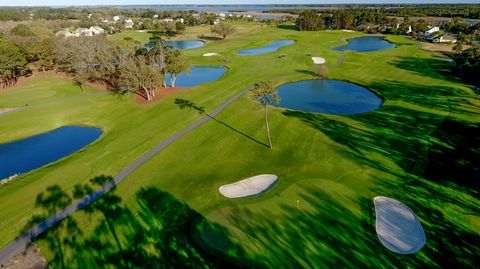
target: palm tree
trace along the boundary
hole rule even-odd
[[[253,93],[252,97],[257,101],[261,103],[264,107],[265,113],[265,121],[267,133],[268,143],[269,147],[272,148],[272,144],[270,135],[270,131],[268,121],[268,105],[274,103],[278,103],[280,100],[277,90],[272,85],[271,81],[262,81],[254,85]]]

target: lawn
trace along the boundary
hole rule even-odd
[[[448,267],[473,267],[479,253],[480,205],[472,170],[480,121],[479,98],[470,87],[451,74],[451,64],[418,49],[415,43],[404,37],[387,37],[399,45],[396,49],[367,53],[346,52],[343,64],[329,71],[328,78],[350,81],[369,88],[386,101],[378,111],[352,116],[334,116],[272,108],[269,115],[274,149],[263,146],[266,139],[261,108],[247,94],[232,104],[217,117],[189,133],[141,166],[117,187],[119,215],[112,216],[108,209],[90,214],[82,211],[75,214],[77,228],[48,233],[45,240],[38,241],[44,254],[55,264],[60,258],[75,267],[118,266],[128,262],[113,258],[117,255],[129,257],[132,266],[151,266],[160,261],[194,261],[211,267],[223,262],[212,258],[211,254],[275,268],[308,267]],[[0,246],[4,245],[17,236],[32,214],[39,211],[34,204],[36,195],[52,184],[57,184],[70,193],[77,184],[99,175],[113,175],[154,146],[200,117],[197,113],[178,109],[173,103],[175,98],[185,98],[211,110],[236,93],[261,80],[270,79],[277,85],[290,81],[312,78],[313,65],[309,55],[325,57],[330,68],[340,59],[340,53],[330,49],[359,34],[338,31],[306,32],[241,24],[242,29],[250,27],[250,32],[240,32],[225,41],[209,42],[206,47],[185,51],[195,64],[226,64],[230,70],[220,80],[196,87],[147,106],[136,105],[133,96],[102,95],[78,98],[31,108],[0,117],[0,128],[10,131],[0,136],[1,143],[69,124],[85,124],[102,127],[105,132],[101,139],[85,149],[51,165],[23,175],[13,182],[0,188]],[[415,211],[426,231],[427,245],[417,254],[407,256],[392,254],[378,242],[374,229],[373,196],[385,195],[402,201]],[[40,100],[82,95],[60,76],[34,80],[35,85],[6,93],[11,100],[5,101],[0,93],[0,107],[17,107],[25,97]],[[222,197],[216,189],[222,185],[264,172],[279,175],[280,182],[273,190],[259,197],[232,200]],[[260,46],[277,39],[295,39],[296,43],[277,52],[258,56],[237,56],[235,50]],[[51,248],[51,239],[58,235],[68,240],[71,234],[77,235],[60,249]],[[218,52],[219,57],[201,57],[204,52]],[[206,30],[192,28],[191,32],[199,33]],[[135,32],[131,38],[145,38]],[[109,199],[96,203],[109,205]],[[201,225],[191,227],[187,220]],[[198,251],[197,244],[205,246]]]

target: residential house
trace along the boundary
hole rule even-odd
[[[132,19],[126,19],[125,22],[125,28],[128,29],[133,29],[134,23]]]
[[[56,37],[60,37],[67,38],[73,36],[73,34],[67,29],[63,29],[61,30],[56,33],[55,34]]]
[[[449,34],[444,34],[434,38],[432,41],[432,42],[437,43],[456,43],[457,41],[457,37],[453,35]]]
[[[433,35],[435,33],[440,31],[440,28],[437,26],[433,26],[435,27],[431,27],[426,31],[425,31],[424,35],[425,39],[429,39],[429,37]]]

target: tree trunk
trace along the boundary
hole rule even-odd
[[[143,87],[141,88],[145,91],[147,99],[149,102],[151,99],[150,92],[148,91],[149,90]]]
[[[42,67],[43,75],[46,76],[46,72],[45,67]]]
[[[163,77],[162,86],[162,87],[166,88],[167,86],[166,79],[166,75],[164,71],[162,70]]]
[[[268,142],[269,148],[272,148],[272,144],[270,135],[270,131],[268,121],[268,106],[269,105],[265,104],[265,121],[267,133]]]
[[[175,86],[176,79],[176,75],[175,74],[171,74],[171,87],[174,88]]]

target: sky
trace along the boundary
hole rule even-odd
[[[362,1],[356,0],[0,0],[0,6],[61,6],[84,5],[147,5],[154,4],[158,5],[185,4],[336,4],[355,3],[359,4],[366,3],[385,3],[389,4],[410,3],[463,3],[480,4],[480,0],[360,0]]]

